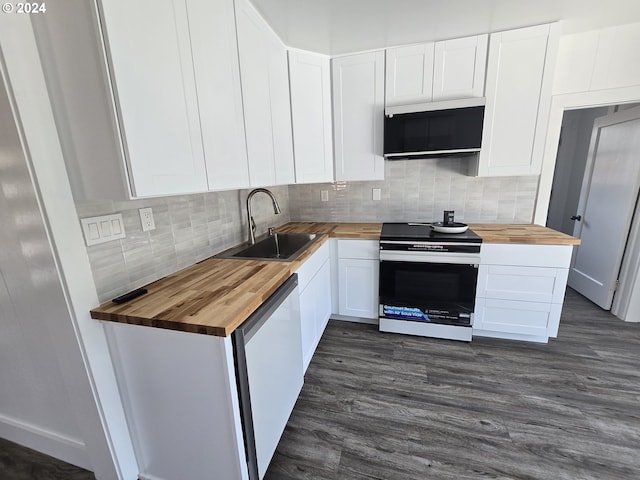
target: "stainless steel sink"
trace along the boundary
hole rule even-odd
[[[283,233],[275,233],[275,234],[267,236],[258,241],[253,245],[243,245],[230,249],[215,256],[219,258],[240,259],[268,260],[271,261],[291,261],[295,259],[309,246],[320,238],[319,235],[313,234]]]

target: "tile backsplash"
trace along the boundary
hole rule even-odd
[[[126,235],[123,239],[86,247],[99,298],[101,302],[149,283],[245,241],[248,234],[246,218],[246,199],[250,190],[228,191],[128,201],[77,202],[76,207],[79,218],[90,217],[122,212]],[[256,235],[264,234],[269,226],[277,226],[290,221],[289,211],[288,186],[270,187],[283,211],[280,215],[274,215],[271,201],[266,195],[257,194],[252,201],[252,212],[257,226]],[[138,208],[152,207],[156,229],[143,233]]]
[[[321,184],[289,186],[290,217],[295,221],[342,221],[349,222],[420,221],[441,221],[443,210],[455,210],[455,220],[470,223],[532,223],[539,176],[475,178],[467,175],[468,158],[439,158],[431,159],[385,161],[385,181],[341,182]],[[373,200],[373,189],[381,189],[381,200]],[[322,190],[328,191],[328,202],[321,201]]]
[[[282,214],[274,216],[271,201],[261,193],[254,198],[252,205],[258,235],[266,232],[268,226],[277,226],[290,221],[364,222],[403,221],[428,221],[441,220],[443,210],[454,210],[456,220],[471,223],[531,223],[538,184],[538,176],[478,178],[466,176],[468,158],[442,158],[436,159],[385,161],[385,181],[351,182],[281,186],[271,188],[281,207]],[[127,201],[77,202],[76,206],[79,218],[118,213],[123,213],[126,238],[88,247],[87,250],[99,298],[101,302],[156,280],[246,240],[247,233],[245,201],[250,189]],[[156,228],[143,233],[138,208],[152,207]],[[381,189],[381,200],[373,200],[372,189]],[[328,191],[328,202],[321,201],[322,190]]]

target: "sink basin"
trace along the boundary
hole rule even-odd
[[[258,241],[253,245],[243,245],[223,252],[217,256],[218,258],[247,259],[279,261],[291,261],[298,257],[305,249],[308,246],[319,239],[319,235],[313,234],[281,233],[277,233],[265,237]]]

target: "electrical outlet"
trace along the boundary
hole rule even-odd
[[[321,190],[321,201],[323,202],[327,202],[328,200],[328,190]]]
[[[379,188],[373,188],[372,193],[372,200],[376,201],[380,201],[381,199],[381,189]]]
[[[156,227],[153,215],[152,208],[148,207],[149,208],[143,208],[139,209],[139,212],[143,231],[148,231],[155,230]]]

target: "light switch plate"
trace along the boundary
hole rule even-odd
[[[372,191],[372,200],[376,201],[380,201],[381,199],[381,189],[379,188],[373,188]]]
[[[323,202],[327,202],[328,200],[328,190],[321,190],[321,201]]]
[[[113,214],[101,216],[81,219],[81,223],[85,238],[86,245],[90,246],[107,242],[123,238],[126,236],[124,226],[122,214]]]
[[[143,208],[139,209],[139,212],[143,231],[148,231],[155,230],[156,227],[153,215],[152,208],[148,207],[149,208]]]

